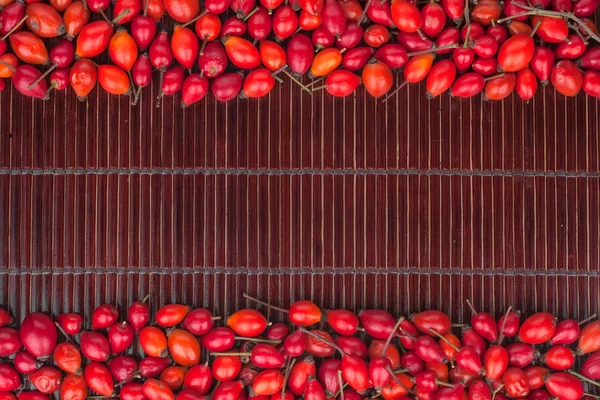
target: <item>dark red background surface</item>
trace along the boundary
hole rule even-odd
[[[305,296],[326,307],[383,307],[399,315],[429,308],[443,308],[457,321],[467,317],[464,299],[473,299],[476,306],[499,313],[511,304],[525,312],[547,309],[561,316],[584,317],[599,311],[600,183],[600,101],[582,95],[568,100],[545,87],[529,105],[514,97],[493,104],[474,100],[425,99],[423,86],[410,87],[387,103],[376,102],[359,89],[355,98],[335,99],[322,93],[310,97],[287,79],[266,99],[218,104],[211,98],[184,111],[176,98],[165,98],[162,108],[154,108],[157,85],[144,91],[140,106],[131,107],[127,98],[111,97],[96,89],[87,103],[79,103],[72,92],[56,94],[48,101],[31,101],[8,89],[0,97],[0,302],[21,316],[33,309],[57,312],[68,310],[87,311],[104,300],[123,305],[143,297],[152,287],[155,303],[177,301],[208,306],[222,316],[245,304],[240,294],[246,291],[282,305]]]

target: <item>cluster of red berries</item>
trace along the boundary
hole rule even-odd
[[[469,325],[452,324],[448,316],[438,311],[426,311],[407,318],[395,318],[384,310],[363,310],[358,314],[340,309],[323,311],[311,301],[301,300],[292,304],[289,310],[268,306],[289,314],[289,323],[269,323],[266,317],[256,309],[241,309],[225,319],[223,326],[214,326],[221,319],[205,309],[176,304],[165,305],[156,312],[154,325],[150,325],[151,309],[145,302],[136,302],[129,307],[126,321],[119,321],[119,311],[112,305],[101,305],[91,315],[91,329],[83,330],[83,317],[73,313],[58,315],[54,320],[42,313],[29,314],[17,329],[10,327],[13,318],[0,307],[0,400],[47,400],[57,393],[60,400],[80,400],[88,398],[118,398],[122,400],[262,400],[362,400],[380,398],[387,400],[572,400],[600,398],[586,393],[585,385],[600,385],[600,321],[592,317],[580,322],[569,319],[558,322],[552,314],[541,312],[521,321],[520,314],[509,309],[497,321],[490,313],[474,311]],[[142,348],[144,357],[138,361],[130,355],[134,345]],[[575,358],[587,355],[579,371],[574,371]],[[59,342],[59,330],[66,340]],[[265,303],[245,295],[250,300]],[[453,330],[462,332],[458,337]]]
[[[204,0],[202,12],[199,0],[113,0],[79,0],[0,0],[0,91],[6,86],[4,78],[11,78],[15,89],[27,96],[46,99],[51,91],[71,87],[82,100],[99,84],[107,92],[118,95],[130,94],[135,104],[142,88],[150,84],[153,70],[160,70],[160,94],[157,99],[180,92],[183,106],[198,102],[210,92],[218,101],[228,101],[238,96],[256,98],[268,95],[283,72],[310,94],[321,88],[336,97],[349,96],[362,83],[369,94],[376,98],[389,95],[393,85],[392,70],[403,69],[404,80],[396,90],[408,83],[426,82],[427,97],[433,98],[447,91],[453,96],[463,98],[481,93],[488,100],[501,100],[515,91],[524,101],[533,98],[540,82],[543,86],[550,81],[558,92],[566,96],[574,96],[582,90],[590,96],[600,97],[600,47],[591,47],[589,42],[600,42],[600,35],[591,17],[597,9],[599,0],[430,0],[419,9],[417,0],[368,0],[363,4],[357,0],[258,0],[214,0]],[[177,24],[172,32],[157,32],[157,24],[166,12]],[[108,50],[112,64],[98,65],[92,60]],[[49,50],[44,40],[65,35],[64,39]],[[307,74],[314,82],[324,81],[321,86],[304,86],[301,78]],[[90,23],[90,12],[100,14],[100,19]],[[229,10],[236,15],[226,19]],[[111,11],[114,19],[110,20],[106,14]],[[7,53],[9,41],[13,53]]]

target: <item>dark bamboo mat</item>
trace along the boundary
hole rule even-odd
[[[306,95],[287,79],[266,99],[219,104],[210,98],[188,109],[180,109],[178,98],[165,98],[162,108],[154,108],[157,85],[144,91],[140,106],[131,107],[127,98],[111,97],[96,89],[87,103],[78,103],[73,93],[55,93],[49,101],[31,101],[8,89],[0,95],[0,300],[20,315],[39,308],[49,311],[88,310],[104,300],[124,305],[144,295],[151,281],[159,302],[180,301],[207,305],[224,315],[241,305],[243,290],[283,303],[302,297],[314,298],[320,305],[356,308],[379,306],[401,313],[436,307],[463,319],[464,300],[472,297],[479,306],[498,312],[511,304],[526,311],[546,309],[563,316],[583,317],[598,311],[600,227],[600,101],[583,95],[568,100],[545,87],[529,105],[514,96],[502,102],[487,103],[480,100],[425,99],[423,85],[407,88],[385,105],[359,91],[354,98],[334,99],[326,94]]]

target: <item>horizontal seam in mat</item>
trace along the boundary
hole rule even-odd
[[[212,267],[180,268],[100,268],[96,269],[76,267],[72,268],[67,267],[61,268],[29,268],[18,268],[0,269],[0,275],[94,275],[117,274],[142,275],[157,274],[163,275],[176,274],[235,275],[248,275],[252,276],[261,275],[309,275],[313,274],[344,275],[370,274],[385,275],[430,275],[453,276],[500,276],[551,277],[600,277],[600,271],[553,270],[536,270],[516,269],[510,270],[488,269],[427,269],[411,268],[397,269],[375,268],[335,268],[331,267],[317,268],[299,268],[259,269]]]
[[[75,169],[0,169],[0,175],[14,175],[18,176],[27,175],[152,175],[231,175],[254,176],[292,176],[315,175],[319,176],[328,175],[354,176],[358,175],[369,176],[460,176],[469,177],[473,176],[492,177],[550,177],[579,178],[600,178],[600,172],[568,171],[515,171],[487,170],[464,170],[424,169],[212,169],[208,168],[180,169],[159,168],[155,169],[125,169],[119,168],[97,169]]]

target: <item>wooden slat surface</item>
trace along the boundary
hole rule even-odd
[[[529,105],[514,97],[492,104],[479,100],[425,99],[423,85],[407,88],[385,105],[370,98],[361,88],[354,98],[334,99],[323,92],[310,97],[287,79],[268,98],[219,104],[210,98],[188,109],[179,108],[179,98],[165,98],[162,108],[153,107],[157,81],[143,92],[141,104],[132,108],[127,98],[111,97],[96,89],[86,104],[77,101],[73,93],[58,93],[46,102],[27,100],[9,88],[0,95],[0,233],[0,288],[0,301],[22,314],[33,308],[51,311],[89,308],[105,300],[124,305],[146,292],[150,278],[162,302],[175,300],[211,305],[218,313],[227,313],[239,305],[245,289],[282,302],[306,296],[326,306],[362,307],[377,306],[409,312],[431,307],[442,308],[461,318],[466,297],[491,310],[500,311],[511,302],[525,311],[547,309],[566,316],[582,317],[598,311],[600,227],[600,101],[582,95],[569,100],[544,87]]]

